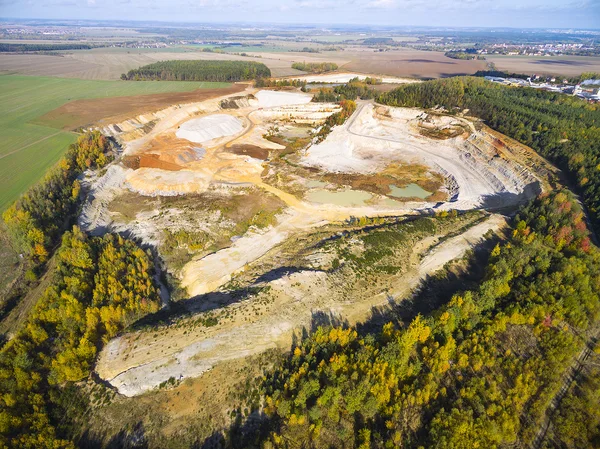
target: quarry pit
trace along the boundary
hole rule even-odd
[[[533,156],[466,116],[417,109],[382,106],[369,101],[358,101],[356,112],[342,125],[336,126],[320,144],[314,138],[328,116],[341,110],[338,104],[311,102],[312,96],[298,91],[270,91],[247,87],[245,91],[197,103],[181,104],[104,127],[101,131],[114,137],[122,145],[122,156],[101,175],[90,176],[83,182],[89,193],[78,224],[95,235],[111,230],[131,235],[155,250],[163,268],[177,286],[170,301],[180,300],[191,315],[175,326],[158,326],[161,338],[153,338],[156,329],[135,331],[112,340],[102,351],[95,371],[128,397],[156,388],[171,378],[179,380],[200,375],[222,361],[240,358],[271,348],[288,346],[294,331],[308,325],[316,310],[356,322],[368,316],[371,307],[383,305],[390,299],[380,290],[365,289],[365,294],[344,295],[339,286],[345,282],[332,267],[327,251],[315,250],[302,256],[311,263],[277,276],[266,276],[268,264],[294,260],[295,242],[319,239],[355,225],[360,220],[385,223],[421,216],[434,216],[453,210],[467,212],[451,226],[419,237],[399,256],[409,261],[394,279],[395,297],[401,297],[425,278],[478,243],[488,231],[499,232],[506,221],[494,212],[512,208],[542,191],[543,182],[528,167]],[[218,324],[183,333],[189,323],[216,317]],[[230,297],[238,288],[258,287],[259,292],[234,301]],[[450,231],[453,236],[449,243],[440,243]]]

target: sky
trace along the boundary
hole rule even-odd
[[[0,0],[0,17],[56,19],[81,19],[181,21],[202,23],[213,22],[293,23],[421,26],[564,28],[585,28],[600,29],[600,0],[339,0]]]

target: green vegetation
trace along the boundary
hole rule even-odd
[[[333,267],[337,269],[342,263],[347,271],[363,280],[370,280],[375,281],[384,274],[399,274],[405,271],[407,267],[407,248],[411,248],[419,240],[436,234],[439,229],[440,219],[433,219],[428,217],[407,221],[401,221],[362,232],[356,232],[347,238],[343,238],[329,242],[325,245],[325,249],[332,248],[335,252],[336,257]],[[369,219],[362,217],[351,220],[350,224],[361,226],[378,225],[378,219]]]
[[[320,447],[491,448],[512,446],[526,447],[531,444],[544,420],[546,411],[563,384],[563,375],[583,346],[583,338],[597,326],[600,314],[600,252],[589,244],[583,214],[571,194],[561,192],[543,196],[524,208],[514,220],[512,237],[492,250],[484,279],[476,289],[458,294],[427,317],[417,316],[404,327],[389,323],[375,333],[340,327],[321,328],[294,347],[290,355],[265,376],[264,386],[267,420],[260,433],[247,436],[243,444],[252,445],[262,441],[262,448]],[[564,441],[577,437],[577,447],[592,447],[599,436],[593,398],[597,398],[597,385],[595,381],[581,386],[580,400],[566,403],[577,415],[594,417],[585,433],[578,433],[578,426],[565,425]],[[232,438],[233,447],[240,442]]]
[[[389,37],[371,37],[363,40],[363,44],[366,45],[392,45],[396,44],[396,43],[393,38]]]
[[[476,59],[481,60],[485,60],[485,57],[481,55],[477,55],[475,49],[468,49],[465,51],[459,51],[453,50],[445,52],[445,56],[452,59],[465,60],[471,60]]]
[[[344,100],[339,103],[342,109],[341,111],[335,113],[328,116],[324,123],[316,134],[316,142],[319,143],[323,141],[331,131],[334,126],[342,125],[354,112],[356,109],[356,103],[351,100]]]
[[[379,84],[380,79],[367,77],[364,81],[360,81],[357,76],[344,85],[335,86],[333,89],[329,88],[320,88],[318,93],[313,96],[313,101],[320,102],[335,102],[343,100],[355,100],[359,98],[365,100],[374,98],[377,92],[368,86]]]
[[[54,280],[38,301],[31,315],[23,327],[0,351],[0,446],[12,448],[30,449],[75,447],[71,442],[60,438],[61,426],[66,426],[61,404],[63,393],[68,391],[70,384],[88,377],[96,354],[103,344],[125,327],[148,313],[156,312],[160,305],[158,290],[153,283],[151,258],[133,242],[111,234],[101,237],[89,238],[75,226],[72,232],[65,233],[57,255],[57,266]]]
[[[0,43],[0,52],[29,52],[50,51],[73,50],[87,50],[95,48],[88,44],[75,43],[57,44],[48,44],[42,43],[36,44],[14,43]]]
[[[469,113],[485,120],[490,127],[531,147],[563,169],[582,194],[595,228],[600,229],[600,156],[597,149],[600,138],[600,105],[590,104],[570,96],[527,88],[512,88],[488,82],[480,78],[458,77],[403,86],[379,96],[378,101],[387,105],[430,108],[440,105],[451,111],[469,109]]]
[[[226,84],[201,82],[195,83],[153,82],[126,83],[119,81],[100,81],[12,75],[0,75],[0,98],[3,112],[0,116],[0,211],[2,211],[23,192],[40,179],[49,168],[57,162],[70,144],[76,141],[78,135],[55,128],[35,124],[36,119],[68,102],[80,99],[113,97],[187,91],[203,88],[211,88],[226,87]]]
[[[313,73],[322,73],[336,70],[338,69],[338,65],[334,63],[327,62],[315,63],[298,62],[292,64],[292,68],[303,71]]]
[[[302,91],[306,92],[306,81],[298,79],[284,79],[280,80],[271,78],[264,79],[260,78],[254,83],[254,87],[260,88],[265,87],[300,87]]]
[[[14,245],[35,265],[45,262],[52,248],[57,242],[65,228],[73,219],[80,196],[80,185],[77,179],[86,169],[103,167],[110,159],[108,141],[97,131],[82,135],[76,143],[71,145],[59,163],[47,173],[43,180],[31,188],[6,210],[2,216]]]
[[[249,80],[271,76],[270,70],[262,63],[242,61],[214,61],[210,60],[188,61],[174,60],[176,61],[163,61],[147,65],[134,70],[130,70],[127,74],[122,74],[121,79],[138,81],[143,80],[188,81],[208,81],[227,82]]]
[[[600,402],[600,367],[591,365],[579,380],[572,385],[571,389],[563,399],[557,414],[553,417],[552,422],[555,434],[552,438],[562,442],[564,448],[571,449],[590,447],[598,447],[600,435],[600,410],[598,406]]]
[[[317,48],[303,47],[303,48],[298,50],[292,49],[288,50],[291,52],[295,52],[314,53],[320,53],[319,49]]]

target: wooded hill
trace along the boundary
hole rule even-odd
[[[70,145],[65,154],[57,164],[49,170],[42,180],[30,188],[4,212],[2,216],[14,245],[34,266],[43,263],[47,260],[52,247],[58,243],[63,232],[71,226],[80,198],[80,184],[78,178],[85,170],[100,168],[107,164],[112,158],[108,141],[99,131],[83,134],[75,144]]]
[[[469,109],[469,114],[483,119],[490,127],[531,147],[565,171],[582,196],[596,230],[600,232],[600,104],[591,104],[571,96],[530,88],[504,86],[475,77],[458,77],[405,85],[379,96],[377,101],[386,105],[430,108],[441,106],[453,112]]]
[[[265,411],[268,418],[255,434],[232,433],[231,447],[310,448],[471,448],[530,447],[546,420],[550,404],[564,385],[564,375],[594,333],[600,318],[600,251],[590,244],[582,212],[571,194],[565,191],[542,196],[521,210],[513,222],[511,238],[493,248],[483,281],[473,290],[455,294],[449,302],[427,316],[416,316],[411,322],[396,324],[389,322],[378,332],[370,333],[351,327],[323,327],[293,347],[290,355],[264,376]],[[552,439],[545,440],[544,447],[571,448],[595,447],[600,437],[600,415],[594,406],[600,401],[599,381],[591,376],[567,397],[566,410],[551,417]]]
[[[0,446],[24,449],[42,449],[75,448],[73,443],[60,437],[60,425],[69,426],[61,410],[61,401],[70,384],[88,377],[95,358],[102,345],[133,321],[158,310],[160,305],[158,290],[154,283],[152,259],[132,241],[110,234],[100,237],[91,238],[74,226],[73,231],[65,233],[56,255],[57,265],[54,280],[37,302],[29,318],[19,332],[0,350]]]
[[[212,60],[182,61],[177,60],[173,61],[163,61],[143,66],[137,69],[131,70],[126,74],[121,74],[121,79],[126,80],[156,80],[179,81],[201,81],[224,82],[231,82],[270,77],[271,73],[270,69],[262,63],[250,61],[224,61]]]

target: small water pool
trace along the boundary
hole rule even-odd
[[[411,183],[405,187],[401,188],[394,185],[390,185],[390,189],[391,191],[390,196],[398,198],[407,198],[416,197],[421,199],[425,199],[433,193],[427,191],[415,183]]]
[[[321,189],[317,189],[308,192],[306,195],[306,199],[312,202],[326,204],[331,204],[348,207],[357,206],[363,206],[372,198],[371,194],[367,192],[354,190],[332,191]]]

